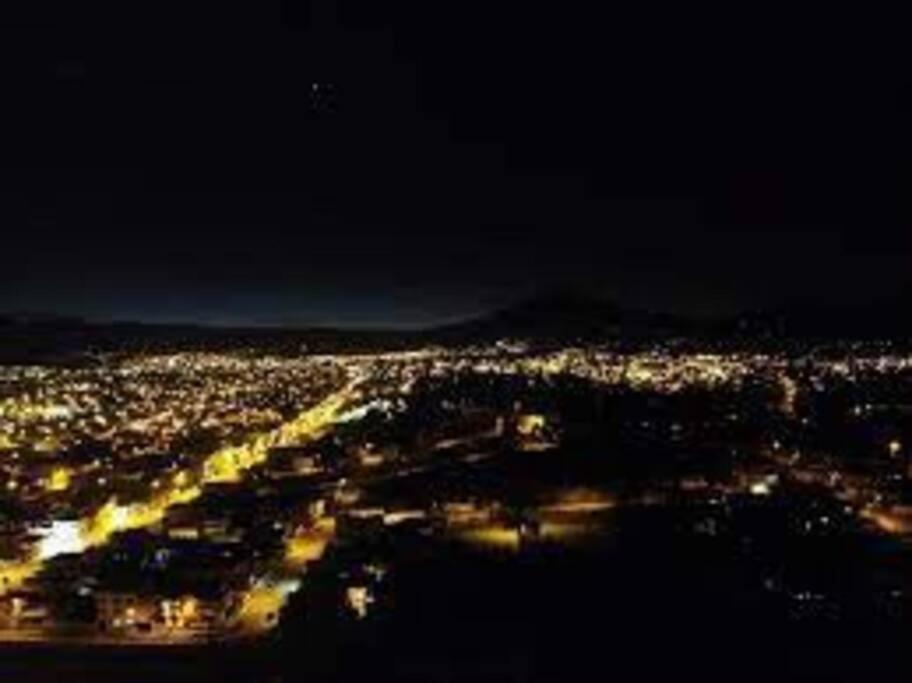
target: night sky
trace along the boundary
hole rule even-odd
[[[904,290],[910,279],[909,75],[900,22],[859,16],[729,3],[729,10],[686,3],[539,3],[349,0],[218,2],[124,0],[107,3],[3,2],[0,38],[0,214],[4,256],[0,270],[0,311],[54,312],[103,319],[248,324],[415,326],[457,319],[540,292],[571,286],[631,306],[683,313],[712,314],[791,303],[859,302]]]

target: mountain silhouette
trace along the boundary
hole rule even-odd
[[[443,338],[483,341],[502,338],[529,338],[558,341],[611,339],[619,336],[632,337],[651,337],[690,333],[697,329],[693,322],[681,317],[623,307],[615,302],[575,291],[555,291],[531,298],[470,321],[440,328],[435,332]]]

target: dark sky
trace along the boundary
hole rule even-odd
[[[691,3],[550,3],[348,0],[42,2],[3,3],[0,39],[0,210],[4,257],[0,271],[0,310],[74,313],[100,318],[267,324],[417,325],[461,317],[537,292],[571,285],[631,305],[680,312],[714,313],[799,300],[820,304],[877,297],[906,287],[910,276],[909,72],[900,21],[731,2],[728,10]]]

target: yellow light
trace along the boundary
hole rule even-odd
[[[904,533],[908,531],[907,525],[899,518],[884,510],[869,510],[861,510],[861,516],[873,522],[881,530],[887,533],[895,534]]]
[[[71,483],[71,474],[68,468],[61,466],[53,469],[46,484],[46,489],[51,492],[59,492],[67,490]]]
[[[543,415],[537,414],[525,414],[520,416],[517,422],[517,432],[521,435],[526,436],[530,436],[545,428],[545,419]]]
[[[346,601],[349,607],[359,619],[365,618],[368,612],[369,606],[374,600],[367,587],[363,586],[349,586],[346,591]]]
[[[617,506],[616,500],[605,492],[595,489],[578,488],[562,492],[553,504],[541,507],[542,512],[565,513],[594,513],[612,509]]]
[[[503,526],[493,525],[485,527],[469,529],[459,533],[459,538],[471,544],[496,548],[500,548],[515,551],[519,549],[520,541],[520,537],[518,529]]]
[[[314,527],[300,534],[294,536],[287,541],[285,551],[285,560],[292,566],[299,567],[319,559],[324,555],[325,549],[335,532],[335,520],[330,517],[324,517],[317,522]]]
[[[188,597],[181,602],[180,613],[180,617],[183,623],[186,623],[196,618],[198,611],[198,601],[192,597]]]

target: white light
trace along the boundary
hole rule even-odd
[[[86,548],[81,533],[80,523],[74,520],[58,521],[52,521],[49,526],[40,530],[40,540],[37,546],[37,551],[39,559],[43,560],[64,554],[81,552]]]
[[[755,483],[750,486],[750,493],[754,495],[761,496],[769,495],[771,492],[770,485],[765,481],[761,481]]]

